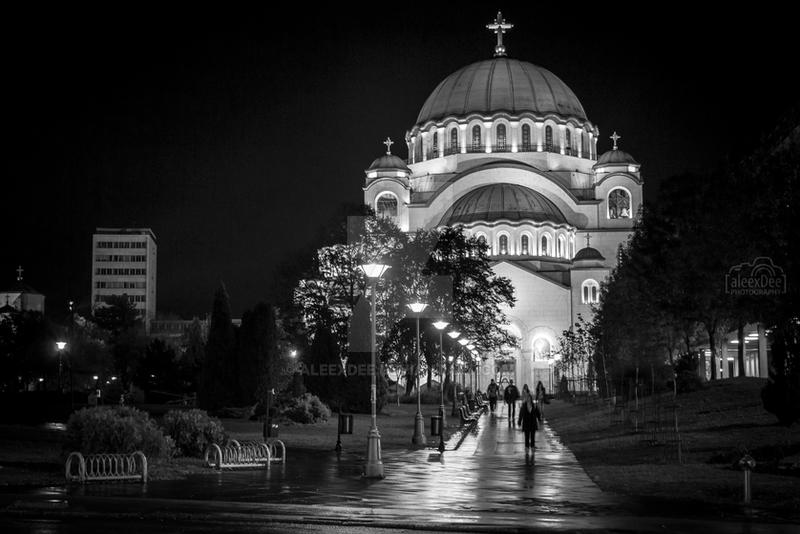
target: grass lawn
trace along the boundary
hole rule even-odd
[[[63,425],[36,426],[14,425],[0,425],[0,485],[50,485],[63,483],[65,454],[63,447],[64,438]],[[384,407],[376,419],[381,436],[381,446],[384,451],[413,448],[411,440],[414,430],[414,418],[417,408],[416,404],[392,404]],[[307,425],[288,423],[279,423],[279,436],[289,451],[298,449],[333,450],[337,440],[338,416],[334,413],[327,422]],[[200,458],[176,458],[168,460],[149,459],[149,475],[152,480],[180,478],[188,474],[210,473]],[[353,435],[341,435],[342,447],[346,450],[366,452],[367,433],[371,425],[371,416],[367,414],[353,414]],[[231,438],[257,440],[262,438],[262,423],[245,419],[224,418],[221,422]],[[430,436],[430,416],[438,414],[438,404],[423,404],[422,409],[428,446],[434,448],[438,445],[438,438]],[[445,442],[461,426],[458,417],[450,417],[450,406],[446,406],[445,413],[448,425],[444,429]]]
[[[414,424],[417,404],[391,404],[384,407],[377,417],[377,424],[381,437],[382,450],[405,449],[412,448],[412,436],[414,432]],[[327,422],[307,425],[288,423],[280,423],[278,439],[284,442],[288,449],[300,449],[333,450],[337,442],[338,415],[334,412]],[[366,448],[367,434],[371,426],[371,414],[353,414],[353,435],[341,435],[342,447],[348,449]],[[223,425],[227,432],[235,439],[260,439],[262,435],[262,422],[237,419],[222,419]],[[438,414],[439,404],[422,404],[422,412],[428,446],[438,445],[438,438],[430,437],[430,417]],[[446,425],[443,438],[447,441],[454,430],[460,426],[460,419],[450,416],[451,406],[445,406]]]
[[[624,494],[674,499],[685,499],[724,504],[741,502],[743,495],[743,473],[732,466],[746,450],[755,458],[757,465],[752,477],[753,505],[763,507],[775,507],[800,513],[800,424],[787,429],[777,425],[775,417],[763,409],[759,393],[766,381],[752,377],[713,382],[703,390],[678,396],[675,410],[682,444],[682,463],[678,462],[677,444],[668,441],[676,435],[672,431],[656,435],[660,438],[656,443],[650,442],[652,423],[658,417],[664,428],[674,429],[673,399],[671,394],[640,400],[637,433],[631,412],[616,417],[613,408],[554,401],[546,408],[546,420],[574,453],[589,474],[602,489]]]

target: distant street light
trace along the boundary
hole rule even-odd
[[[452,356],[448,359],[452,366],[453,374],[452,372],[453,380],[453,405],[452,409],[451,416],[455,417],[457,414],[456,400],[457,394],[456,373],[455,369],[457,364],[457,352],[456,355],[456,360]],[[455,341],[461,334],[458,330],[453,330],[448,332],[448,336]]]
[[[371,427],[368,434],[368,449],[364,476],[368,478],[384,478],[384,472],[381,457],[380,435],[377,427],[376,406],[377,397],[376,378],[376,300],[377,282],[390,266],[378,263],[360,265],[372,289],[371,294],[371,388],[370,392],[371,410]]]
[[[441,382],[440,387],[441,396],[439,409],[440,425],[440,435],[439,452],[444,452],[445,448],[443,438],[443,429],[445,425],[444,402],[444,381],[445,383],[443,372],[443,331],[449,324],[447,321],[440,320],[433,323],[433,326],[439,331],[440,341],[439,378]]]
[[[58,356],[58,389],[59,393],[63,392],[62,372],[63,366],[62,359],[62,355],[67,345],[67,343],[63,341],[57,341],[56,345]]]
[[[416,445],[426,445],[426,438],[424,432],[424,420],[421,411],[421,391],[419,378],[421,358],[420,339],[419,316],[427,307],[427,303],[415,302],[407,305],[409,309],[416,314],[416,379],[418,408],[415,419],[414,433],[412,437],[412,443]]]

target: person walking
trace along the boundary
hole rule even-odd
[[[489,386],[487,388],[487,392],[491,411],[494,412],[496,408],[497,401],[499,390],[499,388],[494,379],[491,379]]]
[[[541,423],[543,417],[544,405],[550,403],[546,395],[546,391],[542,381],[538,381],[535,391],[534,399],[536,403],[539,410],[539,419]]]
[[[515,424],[516,410],[516,402],[519,397],[519,391],[512,381],[514,380],[509,380],[509,384],[504,391],[504,401],[508,407],[509,426],[513,425]]]
[[[525,449],[535,448],[535,432],[538,428],[538,422],[539,418],[538,409],[531,393],[525,385],[518,421],[518,425],[522,427],[524,433]]]

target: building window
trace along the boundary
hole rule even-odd
[[[549,254],[548,244],[549,246],[547,235],[543,235],[541,239],[541,255],[544,256],[548,256]]]
[[[557,243],[557,252],[556,256],[559,257],[564,257],[565,255],[565,250],[564,244],[565,246],[565,241],[563,236],[559,236]]]
[[[496,148],[498,152],[506,152],[506,126],[502,124],[497,126],[496,133],[497,138],[496,141]]]
[[[453,128],[450,133],[450,143],[451,153],[455,153],[458,152],[459,145],[458,140],[458,128]]]
[[[415,162],[421,162],[422,160],[422,151],[423,153],[422,140],[420,136],[414,143]]]
[[[432,156],[433,158],[438,157],[439,152],[438,133],[439,132],[434,132],[432,138]]]
[[[503,255],[507,255],[508,253],[508,236],[506,235],[500,235],[499,238],[499,254]]]
[[[531,151],[531,134],[530,127],[527,123],[522,126],[522,151]]]
[[[529,255],[529,238],[526,234],[521,237],[521,253],[524,255]]]
[[[565,154],[567,155],[571,155],[571,134],[570,130],[566,130],[565,135]]]
[[[582,149],[582,156],[585,158],[590,159],[589,147],[588,142],[588,135],[583,134],[581,135]]]
[[[548,340],[543,338],[539,338],[534,341],[534,361],[547,361],[550,357],[551,349],[550,344]]]
[[[472,129],[472,143],[471,150],[474,152],[480,152],[482,147],[481,146],[481,129],[479,125],[475,125]]]
[[[595,304],[599,302],[599,286],[598,282],[592,279],[588,279],[582,283],[582,303],[587,304]]]
[[[553,134],[551,126],[546,126],[545,131],[545,151],[549,152],[553,152]]]
[[[630,196],[626,190],[618,188],[611,191],[608,196],[608,219],[630,218],[631,204]]]
[[[376,199],[376,215],[383,218],[392,217],[396,217],[398,212],[398,204],[397,199],[392,193],[383,193]]]

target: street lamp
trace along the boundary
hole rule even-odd
[[[56,345],[58,356],[58,389],[59,393],[62,393],[62,371],[63,367],[62,362],[62,355],[67,345],[67,343],[63,341],[57,341]]]
[[[466,388],[465,373],[464,366],[467,362],[466,358],[465,360],[464,358],[464,363],[462,363],[462,387],[466,392]],[[458,340],[459,344],[463,346],[461,347],[465,347],[470,344],[471,344],[471,341],[465,338],[462,338]]]
[[[412,443],[416,445],[426,445],[426,438],[424,432],[424,421],[421,412],[421,392],[419,380],[420,362],[421,357],[420,344],[420,336],[419,319],[420,315],[426,308],[428,304],[417,301],[407,305],[410,310],[416,314],[416,380],[418,404],[418,409],[415,418],[415,422],[414,433],[412,439]]]
[[[453,375],[453,405],[451,414],[454,418],[457,414],[456,399],[457,394],[456,373],[455,367],[457,363],[452,356],[449,359],[452,365]],[[460,336],[460,332],[455,330],[448,332],[448,336],[455,340]]]
[[[391,267],[383,264],[373,263],[359,266],[366,276],[372,289],[371,296],[371,388],[370,392],[371,408],[371,427],[368,434],[368,444],[367,459],[364,476],[370,478],[383,478],[384,474],[381,456],[380,434],[377,427],[376,408],[376,297],[377,281]]]
[[[445,425],[444,402],[444,386],[443,363],[443,331],[449,324],[447,321],[440,320],[433,323],[433,326],[439,331],[440,341],[440,353],[439,378],[441,382],[440,389],[441,396],[439,409],[440,425],[440,436],[439,451],[444,452],[443,430]]]

